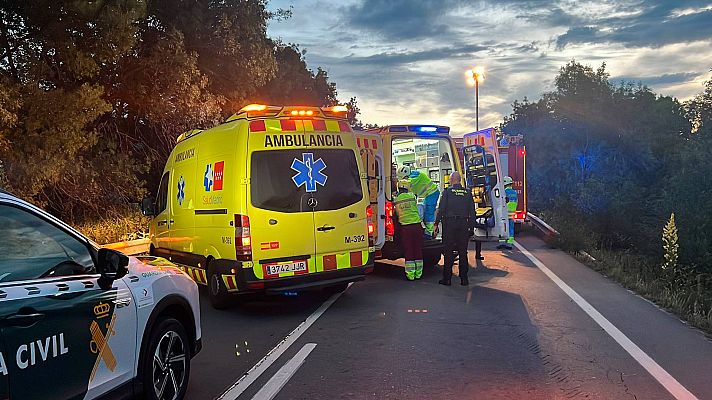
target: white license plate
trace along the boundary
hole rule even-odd
[[[307,261],[298,261],[298,262],[278,264],[265,265],[266,273],[269,275],[276,275],[287,272],[299,272],[307,270]]]

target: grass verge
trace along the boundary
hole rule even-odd
[[[616,281],[626,288],[638,294],[677,316],[691,325],[703,330],[708,336],[712,336],[712,274],[701,272],[694,266],[680,266],[674,271],[668,271],[661,268],[662,261],[643,256],[630,251],[601,249],[596,247],[596,237],[581,224],[562,218],[553,217],[546,220],[560,232],[560,236],[554,245],[574,255],[579,261],[602,274]]]

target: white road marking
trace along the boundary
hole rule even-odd
[[[272,400],[301,366],[311,352],[317,345],[314,343],[307,343],[302,348],[294,357],[281,368],[275,374],[253,397],[252,400]]]
[[[671,394],[678,400],[698,400],[698,398],[694,395],[681,384],[609,321],[589,303],[548,268],[524,247],[515,241],[515,246],[527,257],[603,329],[627,352],[667,390]]]
[[[344,292],[340,292],[333,295],[291,332],[279,343],[272,349],[246,373],[228,389],[216,399],[221,400],[235,400],[291,346]]]

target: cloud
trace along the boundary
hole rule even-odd
[[[682,72],[678,73],[670,73],[657,76],[638,76],[634,77],[624,76],[611,78],[612,81],[632,82],[634,83],[639,82],[647,86],[669,85],[690,82],[699,76],[699,72]]]
[[[451,31],[445,18],[447,14],[465,4],[464,0],[391,0],[387,1],[379,0],[366,0],[360,3],[346,7],[344,13],[344,18],[351,27],[358,30],[368,30],[376,32],[389,39],[398,40],[407,40],[425,37],[439,36]]]
[[[285,42],[299,43],[308,51],[306,57],[311,68],[324,67],[337,85],[340,99],[356,96],[365,122],[383,124],[405,122],[438,123],[451,126],[453,132],[467,132],[474,128],[474,91],[464,84],[464,70],[478,64],[485,65],[487,78],[480,88],[480,126],[497,126],[511,110],[511,103],[526,96],[532,100],[553,89],[553,80],[563,65],[572,59],[598,68],[604,60],[615,84],[620,80],[641,82],[659,93],[685,99],[699,92],[711,66],[712,50],[712,3],[692,0],[597,0],[593,1],[555,0],[441,0],[343,0],[337,3],[324,0],[270,0],[270,7],[294,7],[294,18],[270,24],[269,33],[283,38]]]
[[[685,2],[664,2],[645,9],[638,14],[602,19],[599,23],[582,26],[574,26],[570,28],[556,39],[557,48],[562,49],[569,45],[585,43],[621,43],[629,46],[640,47],[658,47],[669,44],[690,42],[709,39],[712,35],[712,9],[708,8],[689,9],[678,6],[684,6]]]
[[[487,50],[489,47],[478,45],[467,44],[459,46],[449,46],[417,51],[383,52],[365,56],[359,56],[351,55],[344,57],[320,57],[321,60],[330,64],[342,64],[357,65],[376,66],[380,67],[387,66],[402,66],[408,64],[419,62],[449,59],[469,59],[473,57],[474,53]]]

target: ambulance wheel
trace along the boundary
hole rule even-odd
[[[212,307],[219,310],[226,309],[229,305],[230,296],[220,274],[212,267],[210,262],[207,269],[208,275],[208,296]]]
[[[150,334],[148,345],[145,349],[146,353],[141,357],[144,361],[142,381],[144,389],[144,400],[160,400],[183,399],[189,382],[191,351],[190,344],[186,330],[180,322],[172,317],[158,320]]]
[[[441,256],[440,252],[435,252],[437,253],[427,253],[423,255],[424,259],[423,261],[425,267],[437,266],[438,265],[441,258]]]

